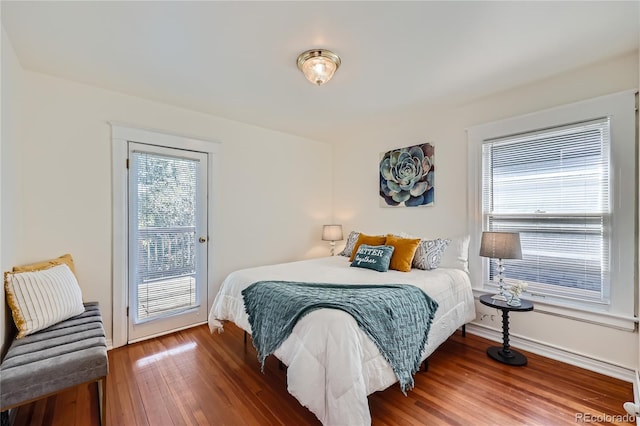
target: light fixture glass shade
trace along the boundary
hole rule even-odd
[[[339,67],[341,63],[341,59],[334,53],[330,51],[321,49],[307,51],[300,54],[297,60],[297,65],[298,67],[309,81],[319,86],[325,83],[331,79],[335,72]]]
[[[520,237],[519,233],[501,232],[483,232],[481,241],[480,256],[499,259],[522,259]]]
[[[322,240],[327,241],[339,241],[343,240],[342,225],[324,225],[323,227]]]

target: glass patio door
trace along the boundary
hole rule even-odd
[[[128,206],[129,210],[129,274],[128,341],[132,342],[205,322],[207,313],[207,192],[207,154],[203,153],[129,142]]]

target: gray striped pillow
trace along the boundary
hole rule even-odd
[[[48,269],[30,272],[5,272],[5,287],[6,295],[18,332],[17,339],[46,328],[59,322],[84,312],[84,308],[81,291],[75,276],[65,263]]]

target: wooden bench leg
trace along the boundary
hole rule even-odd
[[[107,378],[106,376],[99,380],[98,387],[98,394],[99,408],[100,422],[101,426],[106,426],[107,424],[106,420],[107,406]]]

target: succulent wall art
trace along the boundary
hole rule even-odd
[[[434,146],[428,143],[396,149],[381,153],[379,165],[379,183],[380,207],[416,207],[433,205],[434,199]]]

